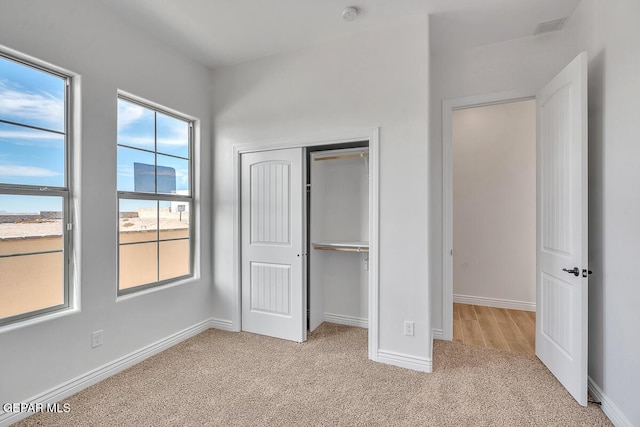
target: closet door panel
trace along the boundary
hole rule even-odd
[[[306,341],[306,283],[304,259],[304,240],[305,232],[303,186],[304,179],[303,152],[300,148],[241,154],[241,176],[242,306],[242,330],[299,342]]]
[[[324,258],[319,252],[310,247],[309,258],[309,330],[313,331],[325,321],[324,284],[324,273],[325,269]],[[325,194],[324,171],[314,160],[318,153],[312,153],[310,157],[310,183],[311,185],[309,225],[311,242],[317,241],[322,238],[324,226],[323,209],[325,202],[323,194]]]
[[[257,199],[251,206],[251,244],[280,245],[289,245],[291,225],[290,219],[291,169],[291,163],[273,160],[273,162],[262,162],[251,166],[251,195]]]
[[[251,287],[250,291],[251,295],[251,311],[284,315],[291,316],[290,296],[291,298],[291,265],[286,265],[252,262],[251,265]]]

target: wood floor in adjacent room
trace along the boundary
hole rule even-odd
[[[453,303],[453,330],[454,340],[465,344],[489,348],[509,350],[530,355],[535,355],[535,312]]]

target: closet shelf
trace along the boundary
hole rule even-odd
[[[350,252],[369,253],[369,242],[361,241],[353,242],[333,241],[331,242],[316,242],[312,243],[314,249],[319,250],[339,251],[346,252]]]

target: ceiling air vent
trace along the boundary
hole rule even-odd
[[[562,29],[563,26],[567,18],[563,18],[557,19],[538,24],[538,25],[533,35],[537,35],[550,32],[556,31]]]

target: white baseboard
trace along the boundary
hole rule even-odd
[[[591,377],[588,377],[588,388],[595,399],[601,402],[601,408],[605,414],[616,427],[633,427],[632,423],[606,395],[598,385],[593,381]]]
[[[432,372],[432,359],[424,358],[393,352],[392,351],[378,350],[377,361],[383,363],[392,365],[404,368],[428,373]]]
[[[364,318],[360,318],[352,316],[348,316],[330,313],[324,313],[324,320],[331,323],[341,324],[342,325],[359,327],[367,329],[368,327],[368,319]]]
[[[536,306],[535,302],[528,302],[505,299],[483,297],[454,294],[453,297],[453,302],[458,303],[476,305],[510,309],[528,311],[536,311]]]
[[[444,340],[444,334],[442,329],[432,329],[432,338],[435,339]]]
[[[212,327],[216,327],[214,319],[208,319],[131,353],[50,389],[26,400],[21,403],[33,403],[52,404],[60,401],[82,390],[124,370],[140,362]],[[0,427],[6,427],[34,414],[29,412],[13,413],[0,412]]]
[[[226,331],[234,332],[237,331],[233,328],[233,324],[232,321],[228,320],[213,318],[211,319],[210,320],[210,327],[213,328]]]

